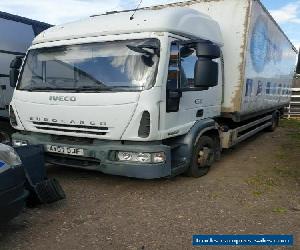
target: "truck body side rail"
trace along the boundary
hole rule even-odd
[[[229,148],[247,139],[257,133],[272,125],[272,121],[273,115],[269,115],[267,116],[237,128],[229,130],[226,132],[222,132],[221,134],[221,138],[222,148]]]

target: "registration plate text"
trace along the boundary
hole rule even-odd
[[[61,146],[51,145],[47,145],[46,147],[46,151],[48,152],[62,154],[69,155],[80,156],[84,156],[84,151],[85,150],[76,148]]]

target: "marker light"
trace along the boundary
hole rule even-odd
[[[28,145],[28,141],[24,140],[13,140],[12,143],[13,141],[13,146],[17,147],[26,146]]]

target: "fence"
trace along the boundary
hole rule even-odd
[[[291,101],[287,109],[286,115],[288,119],[293,118],[300,118],[300,88],[293,88],[292,91]]]

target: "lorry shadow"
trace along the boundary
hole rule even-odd
[[[56,178],[59,180],[61,179],[65,181],[66,180],[70,178],[73,180],[82,180],[91,181],[95,180],[107,183],[112,182],[117,184],[128,183],[141,183],[145,182],[150,183],[156,183],[163,182],[167,180],[170,180],[170,178],[152,179],[153,180],[143,179],[132,178],[130,177],[113,175],[105,174],[99,171],[77,168],[68,167],[66,166],[48,165],[47,168],[47,172],[49,176]]]
[[[227,149],[223,149],[221,156],[221,160],[222,162],[222,158],[225,157],[230,156],[230,155],[239,153],[240,151],[244,151],[244,149],[248,147],[257,140],[262,138],[264,136],[272,134],[264,131],[261,131],[247,139],[246,140],[239,143],[231,148]]]
[[[21,219],[22,215],[18,216],[20,217],[15,218],[9,222],[5,223],[0,225],[0,244],[3,244],[3,241],[8,238],[12,235],[22,231],[26,230],[27,226],[25,221],[25,224],[24,221]],[[1,247],[0,245],[0,249],[2,249]]]

